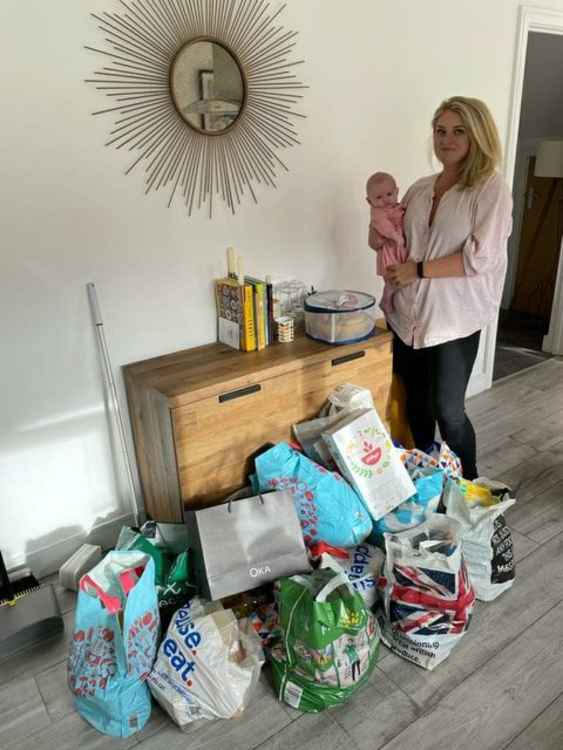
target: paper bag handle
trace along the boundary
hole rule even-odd
[[[234,500],[230,499],[227,505],[228,513],[232,513],[232,505],[233,501]],[[261,505],[265,505],[264,500],[262,494],[260,494],[256,496],[259,498]],[[250,499],[248,498],[242,498],[245,499]]]

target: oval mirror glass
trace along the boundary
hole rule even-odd
[[[175,106],[182,117],[191,127],[200,132],[215,133],[227,130],[237,119],[241,112],[244,99],[244,86],[242,74],[237,62],[227,49],[218,43],[208,40],[197,40],[182,47],[173,61],[170,76],[170,86]]]

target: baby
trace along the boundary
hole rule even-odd
[[[377,252],[377,274],[383,276],[389,266],[403,263],[408,259],[403,230],[403,220],[405,209],[398,201],[398,188],[394,179],[391,175],[381,172],[377,172],[368,179],[366,187],[367,201],[370,206],[371,214],[368,245]],[[392,298],[394,289],[386,280],[380,308],[385,312],[393,310]]]

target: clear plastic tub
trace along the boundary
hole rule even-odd
[[[375,327],[375,308],[376,301],[374,297],[362,292],[346,290],[331,290],[312,294],[307,297],[304,304],[306,333],[310,338],[332,344],[342,344],[358,342],[368,338],[372,335]]]

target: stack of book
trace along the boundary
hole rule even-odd
[[[242,259],[236,256],[232,247],[227,249],[228,275],[215,281],[215,289],[218,323],[218,340],[241,351],[261,350],[275,341],[275,318],[280,317],[279,300],[276,290],[277,284],[268,275],[264,280],[242,274]]]

